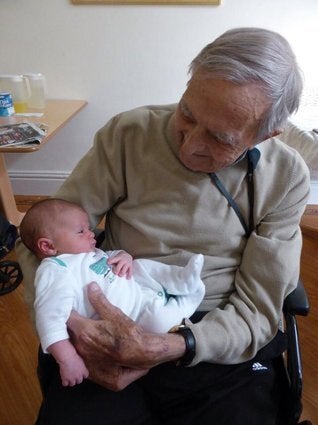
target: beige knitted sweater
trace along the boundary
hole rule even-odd
[[[191,325],[197,341],[197,351],[193,364],[203,361],[219,363],[238,363],[253,357],[259,349],[268,343],[277,332],[281,316],[283,300],[294,288],[298,280],[301,245],[299,223],[309,193],[309,176],[307,167],[297,152],[275,138],[260,144],[261,157],[254,174],[255,194],[254,221],[257,228],[247,240],[242,225],[224,197],[212,183],[208,174],[187,170],[179,160],[174,135],[174,113],[176,105],[139,108],[116,116],[96,134],[94,145],[80,162],[56,195],[79,203],[89,212],[91,222],[94,226],[107,214],[107,236],[104,249],[125,249],[136,258],[145,257],[171,264],[184,265],[192,253],[204,253],[205,261],[202,277],[206,287],[206,295],[199,309],[210,311],[201,322]],[[237,203],[247,222],[249,210],[246,177],[246,158],[218,173],[219,178]],[[19,258],[25,277],[28,302],[33,303],[33,277],[36,260],[18,243]]]

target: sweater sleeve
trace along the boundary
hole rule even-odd
[[[125,175],[124,171],[125,155],[123,144],[125,139],[125,125],[117,125],[121,120],[120,115],[115,117],[101,129],[96,133],[93,146],[88,152],[79,162],[74,169],[69,177],[57,192],[56,196],[81,205],[88,213],[91,224],[94,228],[113,206],[126,196]]]
[[[34,304],[35,294],[35,290],[34,283],[36,271],[40,263],[40,261],[23,243],[19,237],[16,242],[15,248],[19,264],[20,264],[23,274],[24,295],[24,299],[29,309],[31,319],[34,326],[35,324]]]
[[[246,361],[254,357],[259,349],[268,344],[278,331],[284,299],[296,286],[299,278],[302,238],[299,223],[304,210],[309,193],[309,176],[308,169],[296,154],[289,175],[288,183],[280,187],[272,204],[272,209],[261,219],[256,228],[247,241],[242,257],[240,265],[236,272],[234,286],[234,290],[231,294],[226,305],[222,308],[217,308],[206,315],[202,321],[195,325],[190,324],[197,341],[197,353],[192,365],[205,361],[225,364],[229,363],[233,364]],[[284,191],[280,189],[285,186]]]

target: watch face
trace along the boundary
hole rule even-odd
[[[169,333],[176,333],[180,331],[182,329],[186,327],[185,325],[176,325],[172,327],[168,332]]]

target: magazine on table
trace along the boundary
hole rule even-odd
[[[26,145],[40,144],[42,140],[45,136],[46,132],[45,128],[40,128],[43,126],[40,124],[37,125],[33,123],[25,121],[20,123],[4,125],[0,125],[0,147],[16,147],[20,146],[22,147]]]

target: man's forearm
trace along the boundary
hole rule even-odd
[[[90,363],[107,363],[130,368],[150,368],[160,363],[171,361],[176,361],[184,355],[185,351],[185,342],[183,337],[178,334],[154,334],[144,332],[142,328],[126,316],[117,308],[109,304],[108,313],[105,319],[101,320],[94,320],[86,319],[73,312],[70,318],[68,324],[72,336],[72,340],[75,345],[77,350],[85,361],[90,360]]]
[[[126,316],[117,308],[111,305],[98,289],[93,297],[89,288],[90,301],[102,319],[98,320],[87,319],[73,312],[68,321],[68,326],[76,349],[83,358],[88,369],[90,378],[95,382],[113,391],[119,391],[146,374],[148,370],[157,364],[180,359],[185,354],[185,342],[182,336],[177,334],[154,334],[145,332],[141,327]]]

